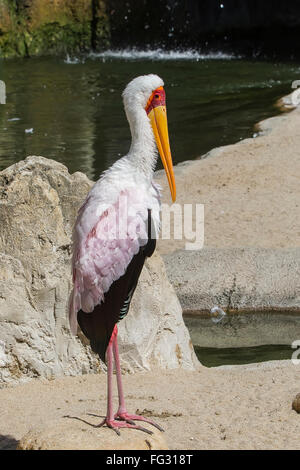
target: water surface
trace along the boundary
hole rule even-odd
[[[195,346],[195,352],[200,362],[207,367],[215,367],[225,365],[238,365],[256,363],[278,360],[290,360],[294,351],[289,345],[261,345],[263,346],[258,346],[234,348],[207,348]]]
[[[272,106],[277,98],[291,91],[291,82],[299,77],[300,68],[294,65],[247,61],[220,54],[204,56],[194,52],[165,54],[160,51],[142,54],[132,51],[109,52],[78,58],[36,58],[0,61],[0,78],[7,83],[7,105],[0,105],[0,170],[30,155],[40,155],[57,160],[67,165],[70,171],[83,171],[91,178],[95,178],[118,158],[127,152],[130,144],[130,135],[121,100],[121,92],[129,80],[140,74],[155,73],[164,78],[167,95],[168,117],[173,158],[175,163],[197,157],[214,147],[235,142],[253,134],[253,123],[279,112]]]

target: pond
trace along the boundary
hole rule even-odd
[[[71,172],[82,171],[94,179],[117,159],[128,151],[130,143],[130,135],[121,100],[121,92],[129,80],[140,74],[155,73],[164,78],[167,95],[168,117],[173,158],[175,163],[198,157],[214,147],[235,142],[243,138],[252,136],[254,123],[279,112],[273,106],[277,98],[290,92],[292,81],[299,78],[300,67],[294,64],[273,64],[269,62],[250,61],[219,54],[205,56],[194,52],[176,53],[123,51],[109,52],[74,58],[36,58],[0,61],[0,79],[5,81],[7,89],[7,105],[0,105],[0,170],[30,155],[40,155],[65,163]]]
[[[255,363],[276,360],[288,360],[300,358],[300,312],[284,311],[280,313],[266,312],[240,313],[228,314],[219,323],[213,323],[211,317],[198,314],[184,314],[184,321],[189,331],[196,354],[202,364],[209,367]]]
[[[216,367],[226,365],[238,365],[256,363],[277,360],[290,360],[294,351],[289,345],[263,345],[261,346],[254,346],[234,348],[204,348],[197,346],[194,348],[197,356],[202,365],[209,367]]]

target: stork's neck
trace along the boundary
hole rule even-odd
[[[128,154],[128,158],[137,170],[143,174],[147,179],[152,180],[153,173],[157,162],[157,152],[152,127],[149,119],[145,111],[141,106],[133,108],[135,109],[125,110],[130,127],[132,138],[130,149]]]

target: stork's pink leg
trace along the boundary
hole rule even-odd
[[[143,421],[148,423],[154,426],[161,431],[164,431],[160,426],[151,420],[139,415],[129,414],[126,409],[122,381],[122,376],[121,372],[119,354],[118,348],[117,333],[113,340],[113,350],[115,361],[117,380],[118,391],[119,399],[119,407],[117,412],[114,417],[115,419],[122,420],[130,424],[135,424],[134,421]]]
[[[100,427],[106,424],[106,425],[111,428],[120,436],[119,428],[129,428],[141,430],[146,432],[152,435],[152,432],[140,426],[136,425],[132,422],[116,420],[114,416],[113,409],[112,383],[113,375],[113,341],[110,341],[109,345],[107,349],[107,413],[105,419],[99,424],[99,428]]]

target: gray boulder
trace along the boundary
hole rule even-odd
[[[291,345],[295,340],[300,341],[300,248],[280,250],[246,247],[244,248],[206,248],[199,251],[178,251],[164,256],[168,276],[176,291],[183,309],[185,321],[189,329],[194,347],[214,347],[225,348],[268,345]],[[217,305],[227,312],[227,316],[218,323],[212,323],[210,309]]]
[[[243,248],[206,248],[199,251],[178,251],[164,256],[168,276],[175,289],[184,311],[189,312],[207,313],[215,305],[232,312],[277,311],[299,311],[300,307],[300,248],[293,248],[280,250],[249,247]]]
[[[70,336],[67,314],[67,307],[71,286],[70,266],[71,248],[71,234],[77,211],[93,183],[82,173],[69,174],[67,168],[60,163],[40,157],[29,157],[25,160],[13,165],[0,173],[0,219],[1,223],[0,240],[0,383],[11,383],[41,376],[48,378],[65,374],[73,375],[100,371],[102,366],[83,338]],[[181,308],[174,291],[167,279],[163,261],[156,255],[146,263],[128,318],[119,324],[122,366],[127,370],[146,369],[155,366],[170,368],[179,367],[194,368],[197,363],[187,330],[183,323]]]

